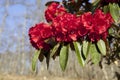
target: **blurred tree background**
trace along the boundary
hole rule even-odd
[[[26,75],[32,75],[33,73],[31,67],[31,63],[32,55],[34,54],[34,50],[30,44],[29,41],[28,32],[29,28],[35,24],[41,21],[45,21],[44,18],[45,3],[51,0],[0,0],[0,74],[7,74]],[[58,60],[60,59],[56,58],[55,63],[52,59],[50,62],[50,66],[48,70],[47,70],[46,66],[45,61],[41,63],[38,61],[37,69],[35,73],[35,75],[46,76],[50,76],[69,77],[73,77],[78,78],[78,77],[85,80],[120,80],[120,62],[118,61],[109,65],[107,65],[105,59],[102,63],[103,67],[101,68],[100,69],[99,65],[93,65],[90,63],[89,63],[84,67],[79,66],[79,65],[76,59],[74,52],[71,51],[71,55],[69,55],[68,67],[67,68],[65,72],[62,72],[59,65]]]

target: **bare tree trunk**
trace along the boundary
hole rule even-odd
[[[6,19],[8,15],[7,9],[9,6],[9,0],[7,0],[5,6],[4,4],[5,8],[5,12],[3,16],[3,19],[1,20],[3,20],[1,25],[0,26],[0,35],[4,30],[4,28],[6,23]],[[0,41],[0,45],[1,43],[3,41]]]
[[[2,31],[6,30],[3,28],[5,28],[6,20],[8,16],[8,11],[7,10],[9,6],[9,0],[6,1],[4,7],[5,5],[5,12],[2,23]],[[10,65],[7,60],[3,60],[6,59],[10,60],[9,59],[9,56],[8,55],[4,55],[2,60],[4,65],[8,65],[9,66]],[[7,74],[8,70],[9,72],[9,68],[6,70],[6,67],[3,67],[4,70],[5,68]],[[2,43],[4,41],[0,41]],[[6,52],[6,54],[7,54],[7,53]]]
[[[25,36],[26,32],[25,34],[26,30],[26,26],[27,24],[26,20],[27,14],[27,10],[25,16],[24,14],[25,20],[23,24],[22,35],[21,47],[22,53],[21,52],[22,56],[21,60],[22,64],[21,69],[21,74],[22,74],[26,73],[23,71],[25,71],[25,67],[26,63],[25,64],[26,59],[25,52]]]

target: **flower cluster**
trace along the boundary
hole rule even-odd
[[[38,49],[42,48],[49,49],[49,45],[45,43],[45,40],[51,37],[52,37],[52,29],[50,25],[49,24],[41,23],[40,24],[36,24],[33,28],[32,26],[29,31],[30,41],[33,47],[36,47],[34,48]]]
[[[45,16],[48,23],[51,22],[50,24],[42,23],[38,24],[31,28],[30,28],[29,32],[30,40],[32,44],[36,49],[49,47],[49,46],[46,42],[47,39],[53,38],[58,42],[69,42],[76,41],[82,38],[86,37],[93,42],[97,41],[101,39],[106,39],[107,35],[107,32],[110,27],[111,23],[112,25],[113,20],[110,14],[109,13],[105,14],[99,9],[94,12],[94,14],[90,13],[92,12],[87,12],[79,16],[79,15],[72,14],[67,12],[65,8],[61,5],[57,3],[51,3],[53,4],[49,5],[45,12]]]
[[[98,41],[100,39],[106,39],[107,35],[108,28],[110,28],[110,26],[113,22],[113,20],[110,14],[109,13],[105,14],[100,10],[97,10],[93,13],[95,14],[93,14],[89,12],[85,13],[82,15],[81,16],[81,21],[84,27],[89,31],[88,36],[90,39],[90,40],[94,42],[94,41]]]
[[[56,2],[52,3],[50,4],[52,5],[48,5],[48,7],[45,12],[45,17],[47,21],[47,22],[51,22],[53,19],[59,15],[62,15],[67,12],[65,8],[61,5],[58,3],[54,3]]]
[[[76,15],[68,13],[65,14],[60,16],[59,16],[54,19],[52,24],[54,36],[56,40],[56,41],[69,42],[77,40],[77,28],[78,26],[77,19]]]

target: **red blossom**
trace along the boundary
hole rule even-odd
[[[87,33],[91,30],[93,26],[92,25],[92,14],[90,12],[86,12],[88,13],[85,13],[77,18],[77,22],[75,23],[78,23],[78,33],[80,39],[81,37],[87,35]]]
[[[89,35],[90,40],[93,42],[100,40],[100,34],[99,34],[96,32],[90,32]]]
[[[86,12],[88,13],[85,13],[79,17],[81,17],[82,24],[87,30],[91,30],[93,26],[93,19],[92,21],[93,18],[91,12]]]
[[[57,17],[53,20],[53,22],[52,27],[53,25],[53,30],[56,41],[68,42],[75,41],[77,40],[78,31],[77,33],[78,29],[77,31],[78,27],[77,29],[78,26],[77,19],[76,15],[68,13],[65,14]]]
[[[104,32],[106,33],[101,34],[101,38],[104,40],[106,40],[107,36],[108,36],[108,32]]]
[[[80,38],[86,35],[90,29],[89,24],[87,24],[88,22],[87,21],[87,17],[89,16],[85,16],[86,18],[85,17],[83,21],[83,16],[84,15],[80,16],[77,18],[77,22],[76,22],[78,25],[77,29],[78,31],[77,30],[78,34],[78,38]],[[85,15],[86,15],[86,14],[85,13]]]
[[[48,44],[44,43],[46,42],[44,41],[52,36],[52,29],[50,25],[43,23],[39,23],[41,24],[36,24],[35,26],[30,28],[29,31],[30,41],[33,47],[37,48],[35,49],[45,48],[45,49],[49,48]]]
[[[58,3],[53,2],[53,3],[50,4],[47,8],[45,12],[45,17],[48,23],[49,22],[53,20],[53,19],[59,15],[62,15],[67,12],[65,8],[61,5]]]
[[[108,13],[106,14],[101,11],[101,10],[96,10],[94,14],[93,13],[93,18],[94,26],[93,27],[94,31],[99,32],[97,33],[101,34],[107,31],[110,26],[113,22],[113,20],[110,14]]]
[[[81,20],[82,18],[82,23],[85,28],[89,30],[88,37],[89,35],[90,40],[94,42],[94,41],[98,41],[99,39],[104,37],[105,39],[105,36],[102,36],[103,34],[107,32],[110,27],[110,26],[113,22],[113,20],[110,14],[108,13],[106,14],[104,13],[99,9],[95,11],[94,14],[93,14],[89,12],[85,13],[80,17],[82,17]]]

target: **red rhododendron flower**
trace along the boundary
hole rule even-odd
[[[100,10],[97,10],[93,13],[95,14],[93,14],[89,12],[85,13],[81,16],[82,18],[81,17],[83,25],[88,31],[89,29],[89,35],[88,33],[90,40],[94,42],[95,41],[97,41],[101,38],[105,36],[101,36],[104,34],[102,33],[106,33],[108,29],[113,22],[113,20],[110,14],[109,13],[105,14]]]
[[[46,42],[44,41],[52,36],[52,29],[50,25],[43,23],[39,23],[41,24],[37,24],[33,27],[31,27],[29,31],[30,41],[34,48],[35,47],[36,49],[45,48],[45,49],[49,48],[48,44],[44,43]]]
[[[96,10],[94,14],[93,15],[93,20],[94,24],[93,25],[93,29],[91,29],[90,34],[93,32],[96,32],[96,34],[99,34],[100,38],[104,38],[104,40],[107,36],[107,34],[105,35],[103,35],[109,31],[107,30],[111,27],[110,26],[113,22],[113,20],[110,14],[109,13],[105,14],[100,10]],[[100,39],[93,39],[95,40],[91,40],[93,41],[97,41]],[[90,38],[91,38],[91,37],[90,36]]]
[[[105,33],[101,34],[101,38],[104,40],[106,40],[107,36],[108,36],[108,32],[106,31]]]
[[[85,13],[79,17],[81,17],[82,24],[86,29],[91,30],[93,26],[93,19],[92,21],[93,18],[91,12],[86,12],[88,13]]]
[[[45,17],[47,21],[48,22],[52,21],[56,16],[61,15],[67,12],[65,8],[61,5],[58,3],[53,2],[53,3],[50,4],[47,8],[45,12]]]
[[[77,30],[78,30],[78,38],[80,38],[87,34],[90,29],[92,28],[90,26],[89,24],[86,24],[89,23],[87,22],[87,18],[88,16],[85,16],[85,18],[84,18],[85,20],[83,20],[83,16],[80,16],[77,18],[77,22],[76,23],[78,24]],[[86,15],[86,14],[85,14]]]
[[[100,40],[100,34],[99,34],[96,32],[90,32],[89,35],[90,40],[93,42]]]
[[[96,10],[94,14],[93,15],[93,23],[94,21],[93,29],[100,34],[101,34],[107,31],[113,21],[113,20],[110,14],[108,13],[106,14],[104,13],[100,10]]]
[[[53,22],[52,27],[53,25],[53,30],[56,41],[69,42],[77,40],[78,31],[77,33],[78,30],[77,29],[78,26],[77,19],[76,15],[68,13],[65,14],[57,17],[53,20]]]
[[[108,36],[108,32],[107,31],[101,34],[96,33],[98,32],[90,32],[89,35],[90,40],[93,42],[97,41],[101,39],[106,40],[107,36]]]

